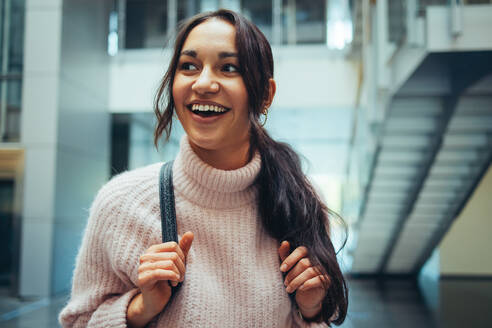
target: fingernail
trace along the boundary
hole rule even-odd
[[[287,269],[287,265],[286,264],[282,264],[280,268],[280,271],[285,272]]]
[[[286,289],[287,292],[290,293],[291,293],[292,289],[291,285],[290,287],[289,285]]]

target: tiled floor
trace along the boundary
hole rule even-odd
[[[66,302],[68,297],[66,295],[50,298],[23,301],[7,296],[5,291],[0,291],[0,328],[35,328],[48,328],[59,327],[57,317],[59,312]]]
[[[411,281],[402,280],[386,281],[382,282],[373,280],[351,280],[349,286],[349,311],[346,322],[341,326],[345,328],[355,328],[364,327],[368,328],[377,327],[396,327],[400,328],[409,327],[415,327],[424,328],[437,327],[433,316],[415,283]]]
[[[345,322],[341,327],[346,328],[380,328],[393,327],[404,328],[408,327],[429,328],[433,327],[454,328],[472,327],[477,328],[492,327],[492,280],[479,280],[451,279],[441,280],[438,284],[428,283],[419,286],[412,281],[404,280],[379,281],[366,279],[366,280],[349,280],[350,297],[349,313]],[[67,296],[23,302],[9,297],[0,291],[0,328],[47,328],[58,327],[57,318],[58,313],[67,300]]]
[[[349,285],[350,291],[350,298],[349,313],[345,323],[340,327],[347,328],[376,328],[396,327],[401,328],[410,327],[429,328],[433,327],[446,328],[492,328],[492,279],[445,279],[438,282],[426,282],[419,285],[411,281],[403,280],[378,281],[372,280],[351,280]]]

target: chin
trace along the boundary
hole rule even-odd
[[[221,147],[218,146],[219,142],[220,143],[217,139],[212,136],[209,136],[199,135],[191,133],[192,134],[187,134],[191,145],[206,150],[215,150]]]

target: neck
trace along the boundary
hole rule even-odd
[[[204,162],[213,167],[217,169],[224,170],[233,170],[238,169],[246,165],[250,160],[250,152],[249,150],[250,146],[249,142],[239,147],[232,147],[225,149],[215,150],[205,149],[198,146],[192,143],[189,144],[193,150],[200,159]]]

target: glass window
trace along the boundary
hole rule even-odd
[[[23,64],[23,51],[25,0],[11,0],[8,2],[4,1],[0,2],[0,61],[1,65],[0,70],[0,142],[18,142],[20,139],[20,118]],[[2,57],[7,54],[6,58]],[[6,32],[4,28],[8,29]]]
[[[331,0],[328,6],[326,27],[327,31],[327,38],[326,42],[328,47],[332,49],[342,50],[349,44],[352,42],[353,36],[353,26],[352,22],[351,11],[348,0]]]
[[[1,71],[0,74],[22,73],[23,57],[23,46],[24,24],[25,0],[11,0],[8,5],[5,1],[0,1],[0,49],[8,48],[7,67],[0,67]],[[4,39],[5,20],[8,20],[8,37]],[[0,51],[0,52],[0,63],[3,63],[4,50]]]
[[[7,88],[7,96],[6,119],[5,136],[8,141],[15,142],[20,142],[20,126],[21,104],[21,100],[22,82],[20,79],[6,82],[5,84]]]
[[[5,14],[4,13],[5,9],[4,8],[5,3],[4,1],[0,1],[0,63],[4,62],[3,61],[3,57],[4,37],[4,23],[3,23],[5,18],[4,17]],[[4,74],[3,69],[0,65],[0,74]]]
[[[221,6],[221,2],[223,1],[215,0],[202,0],[200,1],[201,5],[200,11],[203,12],[214,11],[220,8]]]
[[[160,48],[166,45],[167,39],[176,31],[168,31],[168,27],[205,10],[214,9],[220,5],[241,10],[242,14],[257,25],[271,43],[292,44],[328,44],[338,42],[336,47],[343,47],[350,41],[352,24],[351,23],[349,6],[350,0],[221,0],[120,0],[126,1],[125,14],[125,40],[126,48]]]
[[[14,214],[14,180],[6,179],[4,178],[0,180],[0,246],[2,250],[0,254],[0,284],[4,289],[4,286],[9,284],[13,269],[14,259],[13,245],[14,243],[12,234],[13,230]]]
[[[24,41],[23,43],[24,29],[24,14],[25,10],[24,5],[24,0],[11,0],[10,24],[9,49],[9,62],[8,73],[21,73],[23,65],[23,49]]]
[[[406,1],[402,0],[396,0],[388,2],[388,16],[389,18],[388,23],[388,27],[389,41],[398,44],[402,43],[406,33],[406,16],[407,14]]]
[[[242,14],[258,26],[270,42],[273,42],[272,37],[272,18],[273,12],[272,1],[256,0],[241,0],[241,8]]]
[[[436,5],[447,5],[449,0],[418,0],[418,8],[419,14],[424,14],[427,6]]]
[[[178,8],[177,18],[178,22],[180,22],[189,18],[200,12],[200,0],[184,0],[182,1],[178,1],[178,3],[177,10]]]
[[[125,14],[126,19],[125,26],[125,46],[128,49],[143,48],[161,48],[165,46],[167,34],[168,17],[167,8],[167,0],[127,0]]]
[[[325,43],[326,39],[326,0],[283,0],[282,35],[282,42],[285,44],[298,44],[321,43]]]

